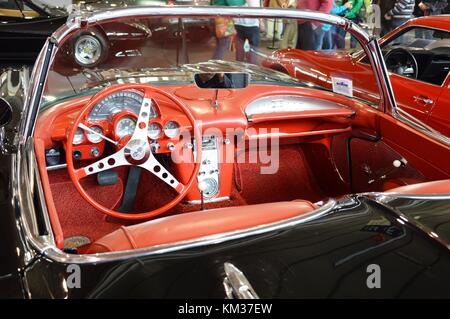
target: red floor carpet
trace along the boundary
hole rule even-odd
[[[205,204],[205,208],[209,209],[259,203],[303,199],[314,202],[325,198],[316,183],[300,147],[287,146],[280,150],[279,168],[276,174],[260,175],[261,163],[252,163],[236,164],[234,180],[235,184],[229,201]],[[94,241],[120,227],[132,223],[113,219],[96,210],[79,195],[69,178],[65,170],[49,172],[52,192],[65,238],[82,235]],[[149,211],[162,205],[175,197],[174,191],[151,174],[143,171],[135,203],[135,208],[137,212]],[[88,193],[106,207],[113,208],[120,206],[125,172],[121,172],[121,182],[111,186],[99,186],[93,178],[85,180],[83,185]],[[181,203],[164,215],[170,215],[200,210],[200,205],[193,205]]]

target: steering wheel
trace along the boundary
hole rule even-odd
[[[147,84],[125,84],[108,87],[96,94],[81,111],[74,121],[68,135],[66,149],[66,160],[68,172],[73,183],[80,195],[90,204],[98,210],[110,216],[122,219],[131,220],[147,219],[163,213],[170,209],[180,202],[196,180],[200,167],[200,160],[194,160],[194,167],[191,175],[186,185],[180,182],[155,158],[147,136],[147,132],[150,116],[150,108],[152,104],[152,95],[156,93],[166,97],[182,110],[191,123],[194,134],[196,154],[196,159],[201,159],[202,139],[200,129],[190,109],[180,100],[172,94]],[[73,151],[72,141],[79,124],[86,120],[92,108],[105,97],[113,93],[131,89],[140,90],[144,92],[143,102],[140,108],[134,132],[124,146],[119,149],[113,154],[82,168],[75,168],[72,155]],[[121,166],[138,166],[150,172],[175,190],[177,194],[175,198],[163,206],[151,211],[136,213],[124,213],[107,208],[93,198],[85,191],[80,182],[84,177]]]
[[[388,70],[394,73],[411,78],[417,79],[418,75],[418,64],[416,58],[408,49],[398,47],[388,51],[385,55],[385,62]]]

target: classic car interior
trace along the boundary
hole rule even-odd
[[[184,241],[276,222],[313,211],[321,206],[330,198],[358,192],[410,192],[412,188],[424,193],[449,192],[448,182],[418,184],[450,178],[450,148],[361,100],[305,84],[277,71],[235,62],[211,61],[207,63],[191,63],[182,76],[190,81],[160,84],[155,85],[150,76],[139,77],[129,73],[131,80],[127,82],[118,77],[95,90],[46,104],[40,111],[34,134],[34,147],[45,196],[57,246],[67,252],[82,254],[134,249]],[[248,83],[234,88],[218,85],[202,87],[193,79],[204,76],[206,80],[214,78],[215,71],[225,75],[230,71],[247,74]],[[56,78],[59,72],[51,70]]]
[[[394,73],[404,76],[410,77],[428,83],[434,84],[439,86],[442,85],[446,78],[450,69],[450,42],[449,33],[443,31],[417,27],[408,29],[386,42],[383,48],[386,64],[389,70]],[[425,38],[417,38],[417,33],[424,33]]]

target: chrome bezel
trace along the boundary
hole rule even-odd
[[[180,124],[178,122],[174,121],[171,120],[166,123],[165,124],[163,129],[165,136],[172,139],[175,138],[180,135]],[[167,129],[167,126],[172,123],[173,123],[178,127],[175,129]],[[167,133],[167,130],[176,130],[177,132],[176,134],[172,135]]]
[[[91,143],[96,144],[100,143],[103,139],[103,138],[95,134],[90,132],[86,132],[86,136],[88,141]],[[100,126],[96,125],[92,126],[91,125],[90,129],[95,131],[101,134],[103,134],[103,130]],[[101,130],[100,131],[96,131],[97,128]],[[91,138],[91,136],[93,136],[96,138]]]
[[[130,120],[135,123],[133,124],[135,125],[137,124],[136,119],[130,116],[123,116],[125,117],[121,117],[117,122],[114,128],[114,132],[117,137],[122,138],[128,135],[132,135],[134,131],[128,134],[123,135],[119,134],[119,128],[118,128],[121,122],[125,120]]]
[[[85,134],[83,129],[79,128],[77,128],[73,138],[72,143],[74,145],[79,145],[83,143],[86,139],[87,138]],[[80,131],[81,133],[82,139],[78,142],[75,141],[75,138]]]
[[[148,138],[152,139],[153,140],[160,138],[163,134],[164,129],[163,128],[160,123],[153,122],[148,125],[147,134]],[[152,136],[151,137],[149,133],[150,127],[153,125],[157,125],[159,129],[159,131],[158,135]]]

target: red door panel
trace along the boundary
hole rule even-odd
[[[450,138],[450,75],[449,75],[445,84],[442,88],[441,93],[433,109],[432,110],[427,122],[428,125],[434,128],[446,136]]]
[[[428,117],[441,92],[441,87],[390,73],[390,77],[391,81],[397,104],[397,106],[424,123],[428,120]]]

